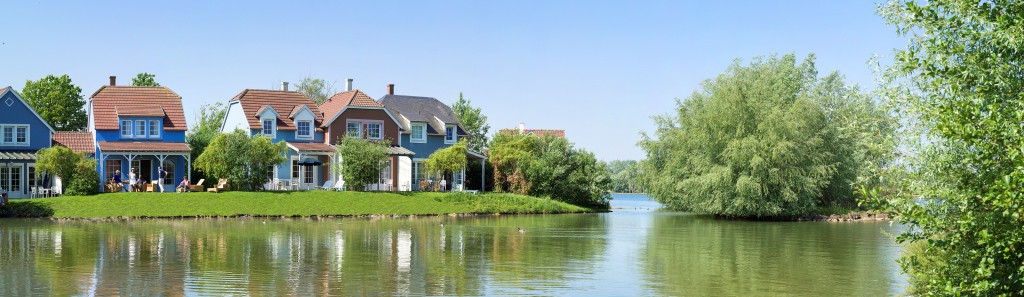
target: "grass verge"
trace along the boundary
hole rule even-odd
[[[428,193],[424,192],[406,193],[309,191],[297,192],[235,192],[213,193],[110,193],[93,196],[75,196],[14,200],[0,211],[1,217],[103,218],[161,218],[239,216],[285,216],[289,217],[320,216],[407,215],[472,214],[492,213],[513,214],[594,212],[594,210],[544,198],[498,193],[479,194],[457,193]]]

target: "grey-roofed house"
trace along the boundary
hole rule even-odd
[[[387,95],[383,96],[379,101],[391,114],[397,117],[402,129],[400,136],[400,145],[405,148],[415,153],[413,160],[412,178],[413,190],[421,190],[424,181],[431,184],[436,184],[442,179],[446,181],[449,190],[458,190],[464,187],[466,181],[465,170],[442,177],[432,177],[430,173],[424,170],[424,162],[433,152],[453,145],[468,134],[456,116],[450,106],[433,97],[394,95],[394,85],[389,85]],[[476,152],[469,152],[468,158],[485,159],[483,155]],[[470,179],[480,183],[484,179],[480,177],[477,181],[475,177]]]

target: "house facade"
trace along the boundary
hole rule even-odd
[[[36,150],[51,147],[51,139],[55,131],[49,124],[10,87],[0,88],[0,134],[0,193],[7,193],[8,198],[14,199],[31,197],[31,188],[42,184],[41,173],[35,170]]]
[[[369,190],[389,190],[408,191],[413,189],[412,170],[412,159],[415,154],[411,150],[404,148],[401,139],[402,127],[397,117],[381,104],[368,95],[359,90],[351,90],[351,79],[344,92],[337,93],[320,105],[320,110],[324,112],[325,120],[321,127],[325,129],[326,143],[334,145],[340,143],[345,137],[355,137],[373,141],[386,142],[389,146],[388,150],[389,154],[388,160],[382,166],[377,183],[369,185]]]
[[[94,137],[95,151],[100,179],[98,186],[102,189],[102,184],[119,170],[122,178],[127,180],[132,169],[143,181],[156,183],[158,168],[162,166],[169,176],[163,180],[164,191],[169,192],[173,191],[178,181],[190,176],[191,166],[191,149],[185,142],[186,124],[181,97],[167,87],[116,86],[116,77],[110,76],[110,85],[103,86],[92,95],[87,103],[90,131]]]
[[[322,185],[325,181],[332,180],[336,149],[326,143],[323,126],[324,117],[316,103],[300,92],[287,90],[287,83],[284,83],[281,90],[267,90],[245,89],[228,101],[228,108],[221,132],[228,133],[240,128],[251,136],[263,135],[270,138],[274,143],[285,142],[288,149],[286,153],[287,162],[267,168],[268,181],[265,187],[269,189],[286,188],[307,189]],[[319,161],[319,165],[304,165],[307,160]]]
[[[413,152],[414,156],[412,160],[412,190],[420,190],[421,181],[426,181],[434,183],[441,179],[445,180],[450,189],[454,185],[461,185],[465,182],[464,171],[441,177],[432,177],[430,173],[425,170],[424,163],[433,152],[453,145],[468,134],[462,126],[455,114],[449,106],[435,98],[394,94],[394,85],[388,85],[387,94],[380,99],[380,103],[390,112],[397,117],[402,129],[399,139],[401,146]],[[471,151],[469,157],[484,159],[483,155]]]

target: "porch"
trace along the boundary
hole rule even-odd
[[[173,192],[177,184],[187,177],[191,182],[191,150],[186,143],[158,142],[100,142],[98,158],[99,186],[102,191],[104,183],[113,178],[115,174],[120,174],[120,179],[124,181],[130,181],[131,173],[135,172],[135,177],[146,184],[154,184],[154,191],[161,191],[161,184],[163,192]],[[158,168],[163,168],[167,173],[167,178],[160,178]]]

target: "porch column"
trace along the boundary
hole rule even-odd
[[[481,186],[480,191],[481,193],[485,191],[486,181],[486,177],[485,179],[486,174],[485,167],[485,161],[483,160],[481,160]]]
[[[162,190],[163,188],[163,184],[167,181],[162,181],[162,178],[160,177],[160,173],[159,169],[156,173],[156,179],[150,179],[152,180],[150,181],[155,180],[157,181],[157,185],[155,189],[156,190]],[[167,157],[167,155],[156,155],[158,162],[157,166],[158,168],[162,168],[164,164],[164,161]],[[172,176],[171,178],[173,182],[174,177]]]
[[[190,183],[191,181],[191,163],[190,154],[183,156],[186,158],[187,166],[187,176]]]

